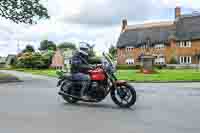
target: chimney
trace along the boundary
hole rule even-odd
[[[181,16],[181,7],[177,6],[175,9],[175,19]]]
[[[124,32],[127,27],[128,24],[127,19],[123,19],[122,22],[122,28],[121,32]]]

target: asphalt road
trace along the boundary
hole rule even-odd
[[[57,95],[58,89],[56,86],[57,79],[40,76],[35,76],[18,72],[8,72],[18,76],[25,81],[23,82],[4,84],[0,84],[0,133],[79,133],[153,133],[200,133],[200,83],[184,83],[160,84],[162,83],[146,84],[142,83],[134,84],[138,94],[137,103],[132,109],[120,109],[109,98],[101,103],[95,104],[80,103],[76,105],[71,105],[66,103]]]

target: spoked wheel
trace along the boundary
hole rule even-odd
[[[111,97],[114,102],[114,103],[123,108],[128,108],[135,104],[136,100],[136,93],[135,89],[130,85],[126,84],[124,85],[118,85],[116,89],[112,89],[111,92]]]
[[[61,90],[68,94],[71,94],[73,88],[72,87],[71,82],[67,82],[65,83],[61,86]],[[68,96],[62,95],[62,98],[67,102],[73,104],[78,102],[79,100]]]

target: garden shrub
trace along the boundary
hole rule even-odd
[[[154,68],[159,69],[167,68],[166,67],[165,63],[164,65],[154,65]]]
[[[176,58],[174,57],[170,59],[172,60],[169,61],[169,64],[178,64],[178,62]]]
[[[132,69],[140,69],[140,65],[117,65],[117,67],[115,68],[123,70]]]
[[[176,67],[174,66],[169,66],[166,68],[171,69],[176,69]]]
[[[40,69],[45,69],[49,67],[50,66],[53,54],[54,53],[42,53],[44,54],[38,53],[34,53],[26,52],[28,53],[24,53],[19,56],[17,60],[17,64],[16,67],[19,68],[25,68]]]

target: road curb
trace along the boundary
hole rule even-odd
[[[24,82],[21,80],[0,80],[0,84],[3,83],[11,83],[20,82]]]
[[[22,82],[22,80],[21,80],[16,77],[8,77],[10,78],[0,79],[0,83],[7,83],[18,82]]]

